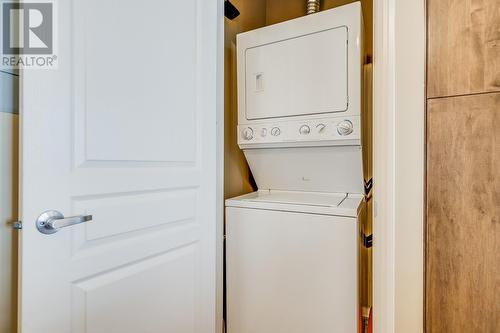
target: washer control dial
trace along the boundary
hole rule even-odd
[[[339,135],[344,136],[351,134],[353,131],[354,130],[352,122],[348,120],[344,120],[337,124],[337,131]]]
[[[249,140],[253,139],[254,136],[252,128],[248,127],[244,129],[242,133],[244,139],[248,141]]]
[[[311,131],[309,126],[307,125],[302,125],[299,130],[299,133],[302,135],[306,135],[310,134],[310,130]]]
[[[322,134],[324,133],[326,129],[326,125],[321,123],[317,125],[316,126],[316,127],[318,134]]]
[[[271,135],[274,136],[278,136],[282,133],[281,132],[280,128],[276,127],[273,127],[271,130]]]

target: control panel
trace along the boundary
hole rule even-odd
[[[279,122],[254,123],[238,126],[238,144],[243,145],[290,142],[315,142],[347,140],[359,140],[361,137],[360,129],[361,131],[360,116],[349,116],[347,117],[334,117],[319,119],[288,121],[284,121],[280,118]]]

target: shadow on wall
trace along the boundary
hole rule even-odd
[[[18,233],[12,227],[12,222],[17,220],[18,204],[18,108],[18,74],[0,71],[0,161],[2,161],[0,165],[0,254],[0,332],[17,332],[17,261]]]
[[[253,191],[256,187],[244,156],[237,144],[237,88],[236,83],[237,79],[236,74],[236,35],[242,32],[251,30],[262,27],[266,25],[266,0],[230,0],[234,5],[240,11],[240,15],[233,20],[225,19],[225,25],[224,80],[224,93],[225,97],[224,114],[225,123],[224,126],[225,148],[224,177],[224,197],[227,198],[233,197]]]

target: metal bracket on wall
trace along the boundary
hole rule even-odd
[[[368,235],[365,235],[364,233],[361,235],[362,239],[362,243],[365,248],[371,248],[373,244],[373,236],[372,234]]]
[[[365,197],[366,196],[370,196],[373,185],[373,178],[370,178],[370,179],[364,182]]]
[[[225,17],[231,20],[232,20],[239,16],[240,14],[239,10],[228,0],[225,0],[224,3],[224,11]]]

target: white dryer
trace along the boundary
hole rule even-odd
[[[237,35],[238,99],[238,144],[245,154],[259,191],[226,201],[226,269],[227,333],[356,333],[358,325],[358,269],[359,225],[365,214],[362,129],[365,120],[361,112],[362,52],[362,17],[360,2],[351,4]]]

